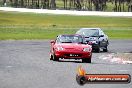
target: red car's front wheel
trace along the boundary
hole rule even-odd
[[[86,58],[82,59],[82,62],[87,63],[91,63],[91,58]]]
[[[50,55],[50,60],[53,60],[53,55]]]
[[[57,55],[53,54],[53,61],[59,61],[59,58],[55,56]]]

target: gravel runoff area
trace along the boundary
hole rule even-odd
[[[120,58],[125,61],[131,61],[132,63],[132,53],[119,53],[115,54],[115,57]]]
[[[123,64],[132,64],[132,53],[111,53],[106,55],[102,55],[98,58],[100,59],[107,60],[111,62]]]
[[[132,12],[107,12],[93,11],[83,11],[69,10],[56,10],[58,9],[54,10],[42,9],[32,9],[22,8],[18,8],[4,7],[0,7],[0,10],[5,11],[9,11],[24,12],[29,12],[40,13],[55,14],[60,14],[71,15],[75,15],[90,16],[117,16],[128,17],[132,17]]]

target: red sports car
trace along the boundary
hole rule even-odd
[[[50,60],[59,61],[59,58],[66,59],[82,59],[82,63],[83,62],[91,63],[92,51],[92,47],[90,45],[86,44],[85,39],[83,36],[79,35],[59,35],[56,40],[52,40],[51,43],[50,58]]]

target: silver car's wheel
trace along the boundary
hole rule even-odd
[[[109,51],[108,50],[107,46],[102,50],[105,52]]]
[[[100,53],[100,47],[96,48],[98,49],[95,49],[96,52]]]

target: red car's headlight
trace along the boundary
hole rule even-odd
[[[86,52],[91,52],[91,48],[84,48],[83,51]]]
[[[57,47],[56,49],[57,51],[61,51],[65,49],[62,47]]]

